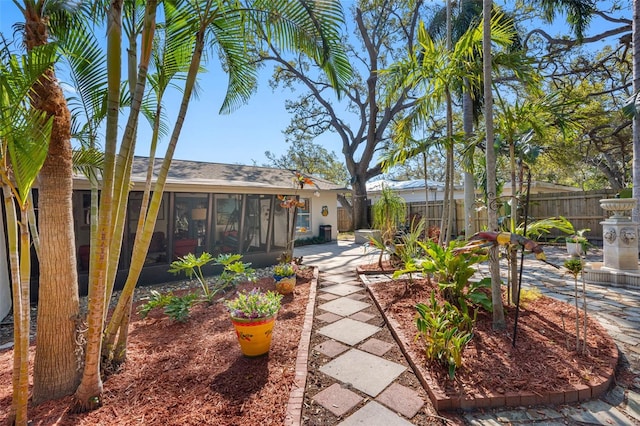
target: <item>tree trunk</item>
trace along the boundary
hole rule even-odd
[[[633,0],[633,7],[632,35],[633,57],[633,95],[637,97],[640,90],[640,0]],[[633,178],[633,186],[632,193],[633,197],[640,201],[640,112],[637,110],[634,116],[632,125],[633,141],[633,167],[632,172]],[[636,206],[632,212],[632,220],[637,223],[640,222],[640,207]],[[640,239],[637,240],[640,248]]]
[[[12,383],[13,387],[11,411],[9,417],[9,424],[22,425],[28,425],[29,373],[29,342],[30,326],[29,281],[29,268],[22,268],[22,262],[28,261],[29,250],[23,250],[23,253],[19,253],[19,247],[25,248],[23,241],[18,245],[18,238],[23,236],[18,231],[18,218],[16,212],[16,203],[10,188],[7,183],[3,183],[3,192],[5,203],[5,217],[7,221],[7,235],[9,262],[12,283],[20,283],[12,286],[14,333],[14,347]],[[22,269],[27,270],[26,277],[21,274]],[[30,247],[27,233],[26,247]],[[25,254],[25,259],[20,258],[20,254]],[[21,232],[26,231],[24,227]]]
[[[483,63],[486,142],[487,191],[488,215],[488,225],[489,231],[498,231],[496,193],[496,156],[494,146],[493,111],[493,106],[491,64],[492,57],[491,52],[491,29],[490,25],[492,4],[492,0],[483,0]],[[502,329],[506,328],[502,299],[500,271],[497,246],[490,248],[489,259],[491,277],[493,316],[493,329]]]
[[[122,29],[122,0],[112,0],[107,16],[107,60],[108,78],[107,119],[105,135],[105,154],[102,193],[101,191],[97,236],[93,244],[95,248],[95,262],[92,261],[89,277],[89,299],[88,306],[86,348],[84,357],[85,363],[80,384],[76,390],[73,411],[80,412],[94,409],[100,406],[103,387],[100,365],[102,349],[102,338],[104,327],[104,314],[106,298],[109,251],[113,229],[112,212],[117,136],[121,70],[120,49]]]
[[[74,392],[79,380],[76,335],[76,324],[79,314],[79,303],[77,271],[72,211],[72,157],[69,139],[59,138],[60,134],[56,132],[56,121],[68,121],[68,115],[61,120],[55,119],[48,155],[40,174],[39,199],[39,233],[42,250],[40,261],[39,298],[37,322],[36,353],[34,363],[34,379],[33,400],[35,404],[51,399],[56,399]]]
[[[78,383],[78,361],[76,355],[76,322],[79,312],[78,282],[73,221],[72,190],[72,154],[70,138],[71,118],[64,94],[57,82],[54,71],[50,69],[34,88],[33,107],[54,116],[47,157],[40,173],[38,199],[38,222],[41,248],[36,348],[33,377],[34,382],[32,401],[37,404],[46,400],[59,398],[73,392]],[[25,40],[28,50],[47,43],[47,24],[35,13],[26,13]]]
[[[368,211],[367,198],[366,185],[359,177],[353,185],[353,196],[352,201],[354,230],[363,229],[368,229],[370,225],[368,219]]]
[[[464,214],[465,238],[469,238],[476,232],[474,218],[475,190],[475,180],[472,172],[466,170],[463,172],[464,180]],[[465,141],[469,144],[473,136],[473,102],[469,92],[470,88],[469,82],[465,78],[465,91],[463,95],[463,125],[465,136]]]

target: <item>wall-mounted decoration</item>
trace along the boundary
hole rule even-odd
[[[328,216],[328,208],[325,204],[324,206],[322,206],[321,212],[322,216]]]

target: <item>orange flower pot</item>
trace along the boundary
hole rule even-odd
[[[242,354],[249,357],[254,357],[266,354],[270,348],[272,333],[276,315],[267,318],[249,319],[236,318],[230,317],[234,326]]]
[[[294,289],[296,284],[296,276],[295,275],[287,277],[274,276],[276,290],[281,294],[287,294],[292,293]]]

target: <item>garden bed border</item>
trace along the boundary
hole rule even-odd
[[[303,324],[296,358],[294,379],[291,388],[284,421],[284,426],[298,426],[302,424],[302,411],[308,371],[308,361],[310,349],[310,345],[313,322],[319,272],[318,267],[314,267],[313,277],[311,281],[308,298],[308,302],[305,313],[305,318]]]

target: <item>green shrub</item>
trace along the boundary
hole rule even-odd
[[[149,312],[155,308],[161,307],[165,307],[170,301],[174,297],[171,292],[164,294],[162,294],[155,290],[151,290],[151,296],[149,302],[146,303],[140,306],[138,312],[142,318],[146,318]]]
[[[246,263],[241,261],[243,255],[237,254],[220,254],[215,260],[216,264],[223,266],[223,271],[217,278],[217,284],[216,291],[225,290],[236,285],[238,282],[245,281],[255,282],[257,277],[255,269],[251,267],[251,263]]]
[[[183,296],[176,296],[171,293],[162,294],[152,289],[150,301],[142,305],[138,311],[142,318],[146,318],[146,317],[150,311],[156,308],[164,308],[164,312],[171,320],[178,322],[186,322],[189,318],[191,306],[198,301],[198,295],[194,293],[190,293]]]
[[[455,370],[462,365],[462,354],[465,347],[472,338],[472,328],[475,321],[466,313],[460,310],[455,306],[445,301],[444,304],[439,304],[432,292],[429,304],[420,303],[415,306],[418,312],[416,319],[417,332],[416,339],[422,338],[424,342],[425,352],[428,359],[436,361],[448,369],[449,376],[452,380],[455,376]]]
[[[490,281],[484,280],[477,282],[471,282],[470,278],[475,274],[476,270],[473,265],[485,260],[486,256],[471,252],[463,252],[455,250],[465,244],[461,241],[451,241],[446,248],[432,241],[424,243],[420,243],[423,247],[427,257],[421,261],[421,266],[424,273],[432,274],[437,282],[445,300],[466,310],[467,301],[481,306],[489,312],[493,308],[488,295],[481,289],[490,287]]]
[[[209,303],[211,303],[217,291],[218,290],[211,291],[206,280],[204,278],[202,268],[204,266],[213,260],[212,256],[208,252],[204,252],[197,258],[193,253],[189,253],[183,257],[178,258],[178,260],[172,262],[170,266],[169,272],[176,274],[183,272],[190,280],[194,275],[200,284],[203,291],[203,298]]]
[[[174,321],[179,322],[186,322],[190,315],[190,309],[193,304],[197,303],[198,299],[198,295],[194,293],[190,293],[183,296],[176,296],[172,297],[169,303],[165,307],[164,312],[168,317]]]
[[[191,253],[188,254],[171,263],[169,272],[176,274],[183,272],[190,279],[195,275],[202,288],[204,300],[211,304],[214,298],[218,293],[227,289],[242,280],[255,281],[255,270],[250,267],[251,263],[242,263],[242,255],[238,254],[221,254],[214,259],[209,253],[204,252],[198,257]],[[216,278],[214,287],[210,289],[209,282],[203,277],[202,267],[213,261],[217,265],[223,266],[223,272]]]

